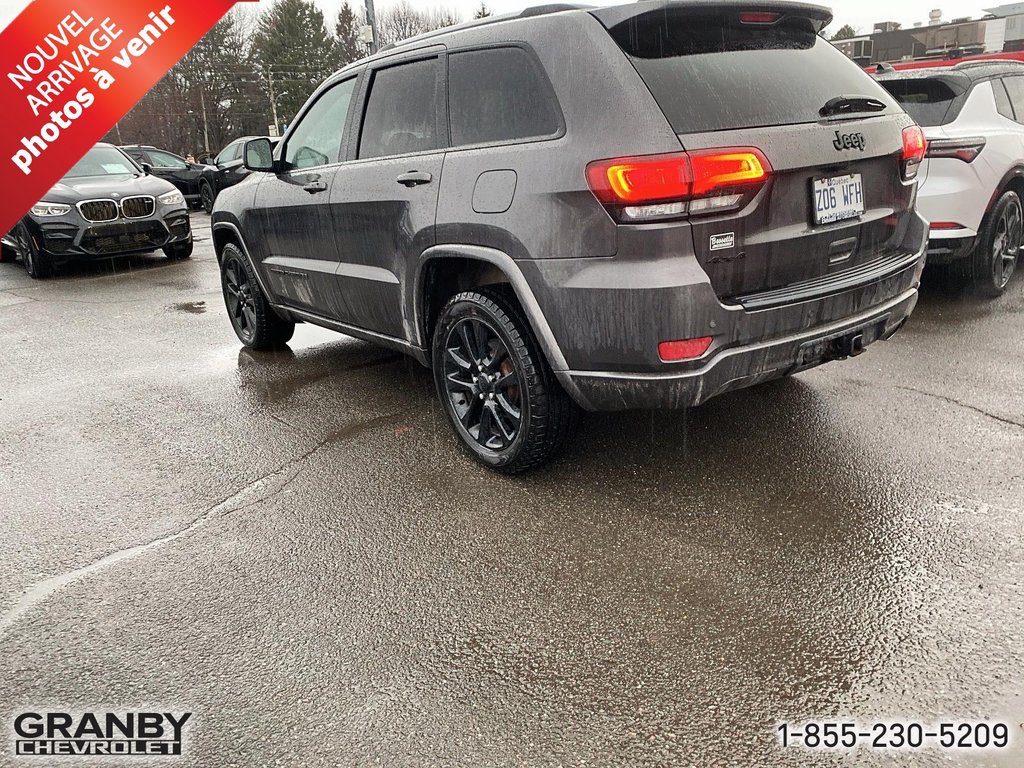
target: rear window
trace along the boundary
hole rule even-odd
[[[819,110],[830,100],[838,96],[867,96],[895,106],[886,92],[854,63],[816,33],[809,19],[793,18],[769,28],[740,24],[737,18],[682,9],[642,14],[610,28],[610,34],[630,58],[677,133],[724,130],[820,121]]]
[[[952,108],[957,94],[949,84],[940,80],[928,78],[916,78],[886,81],[881,84],[901,105],[910,116],[920,125],[925,127],[945,125],[956,117]]]
[[[449,110],[452,146],[511,141],[550,136],[559,131],[561,120],[553,95],[538,67],[534,65],[526,51],[516,46],[454,53],[449,56]]]

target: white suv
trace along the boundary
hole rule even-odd
[[[930,223],[928,264],[948,264],[954,276],[971,281],[982,294],[992,297],[1001,295],[1016,267],[1024,226],[1024,63],[992,61],[963,62],[957,66],[881,72],[876,78],[923,128],[929,143],[927,157],[919,173],[918,209]]]

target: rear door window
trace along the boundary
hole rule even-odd
[[[910,78],[885,81],[882,84],[918,124],[924,127],[945,125],[955,119],[957,113],[952,108],[958,94],[947,82],[933,78]]]
[[[452,146],[504,142],[552,136],[561,129],[561,117],[553,93],[544,75],[525,50],[516,46],[453,53],[448,57],[449,79],[449,97],[448,104]]]
[[[438,58],[433,58],[392,66],[374,73],[364,114],[358,153],[358,158],[368,158],[399,155],[436,149],[440,146],[437,134],[438,75]]]
[[[677,133],[724,130],[814,122],[821,120],[819,109],[836,96],[864,96],[877,99],[897,109],[891,98],[869,75],[816,33],[810,20],[797,17],[786,19],[772,27],[744,25],[733,15],[715,11],[670,7],[657,12],[645,13],[611,27],[608,31],[631,60]]]
[[[182,159],[170,153],[162,152],[158,150],[151,150],[149,153],[151,164],[155,167],[181,169],[187,168],[186,162]]]

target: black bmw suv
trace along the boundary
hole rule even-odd
[[[243,158],[254,174],[219,197],[212,223],[228,314],[241,342],[258,350],[284,344],[298,322],[310,322],[406,352],[433,370],[438,395],[455,432],[475,458],[511,473],[541,464],[567,441],[579,411],[693,407],[717,395],[855,355],[901,328],[916,304],[928,229],[915,209],[916,175],[926,149],[922,131],[877,83],[818,34],[832,18],[827,8],[804,4],[651,0],[608,8],[548,6],[415,37],[336,73],[313,94],[273,153],[266,140],[249,141]]]
[[[170,258],[188,258],[194,249],[191,226],[184,196],[169,182],[151,175],[119,149],[110,144],[100,143],[91,148],[2,239],[3,255],[19,258],[30,276],[37,279],[49,276],[57,265],[71,260],[101,258],[162,250]]]

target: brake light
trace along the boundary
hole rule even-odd
[[[713,337],[705,337],[683,340],[665,341],[658,344],[659,356],[663,362],[677,362],[700,357],[709,349],[713,341]]]
[[[586,175],[589,186],[595,195],[620,222],[640,222],[736,210],[767,182],[771,174],[771,166],[761,151],[753,148],[731,148],[611,159],[592,162],[587,166]]]
[[[765,181],[768,176],[768,161],[759,150],[744,150],[724,153],[717,151],[690,153],[693,176],[693,188],[691,194],[695,197],[701,197],[717,189],[728,188]]]
[[[739,14],[739,21],[744,24],[753,25],[771,25],[776,23],[780,19],[782,15],[778,13],[766,12],[743,12]]]
[[[923,131],[919,126],[913,125],[903,129],[903,178],[908,181],[916,178],[920,165],[926,154],[928,143]]]
[[[952,139],[939,139],[928,142],[926,156],[930,158],[945,158],[956,159],[966,163],[972,163],[986,146],[986,139],[979,137]]]

